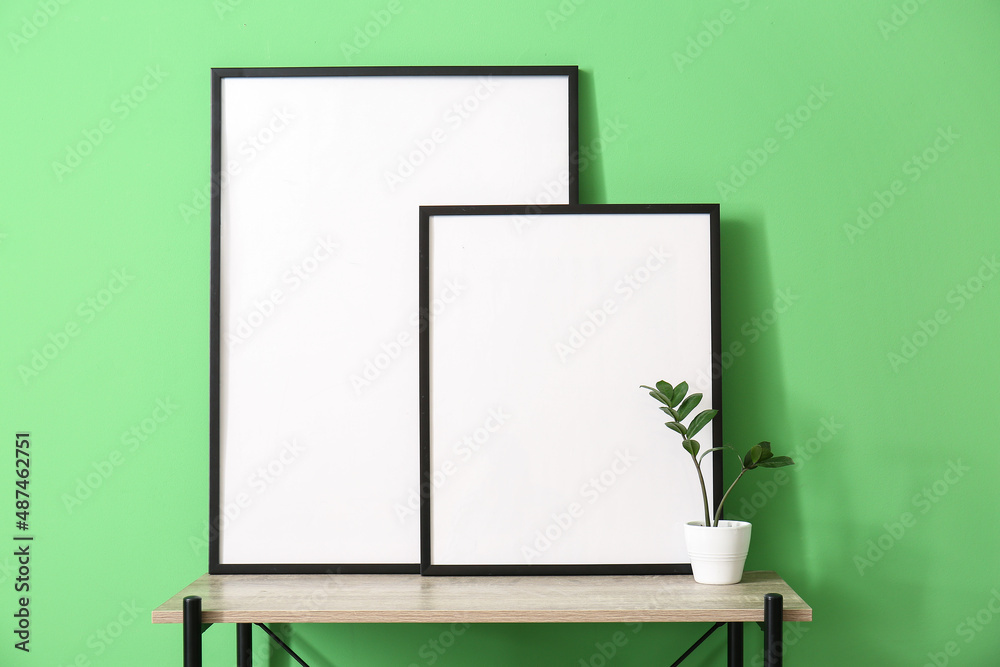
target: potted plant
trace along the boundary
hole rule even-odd
[[[726,499],[744,474],[756,468],[778,468],[794,464],[793,460],[786,456],[773,456],[769,442],[764,441],[753,446],[742,457],[732,446],[714,447],[703,451],[695,436],[717,416],[717,410],[705,410],[692,417],[686,426],[684,422],[704,397],[699,392],[687,396],[688,386],[686,381],[674,386],[661,380],[653,387],[642,385],[661,405],[659,409],[672,418],[664,424],[681,436],[683,448],[689,453],[697,473],[701,487],[705,519],[685,524],[685,536],[695,581],[708,584],[731,584],[740,582],[749,545],[751,526],[749,522],[720,520]],[[704,458],[710,452],[731,449],[740,460],[741,471],[722,497],[714,517],[711,515],[707,490],[701,465]]]

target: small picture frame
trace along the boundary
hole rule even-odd
[[[460,285],[464,295],[440,317],[429,319],[421,334],[421,463],[423,488],[421,572],[428,575],[635,574],[691,573],[683,539],[683,523],[703,516],[702,495],[693,464],[642,385],[686,381],[704,396],[699,410],[720,407],[720,381],[712,366],[719,352],[719,205],[629,205],[420,207],[421,309],[433,310],[433,298],[447,285]],[[712,505],[719,504],[723,468],[718,451],[703,462]],[[704,449],[722,444],[718,418],[698,435]]]

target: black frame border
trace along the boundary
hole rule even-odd
[[[721,357],[720,275],[720,204],[572,204],[566,205],[524,206],[520,205],[420,206],[420,311],[422,315],[419,344],[420,364],[420,466],[421,574],[431,576],[524,576],[631,575],[692,574],[691,563],[634,564],[454,565],[436,565],[431,562],[431,494],[432,488],[430,465],[430,311],[429,276],[432,259],[430,248],[430,219],[435,216],[452,215],[521,215],[525,216],[575,214],[708,214],[710,218],[711,342],[712,352],[710,362],[713,396],[712,408],[722,410],[721,373],[716,373],[716,360]],[[713,512],[717,510],[722,499],[724,479],[722,451],[711,453],[713,466],[712,484]],[[722,414],[713,421],[713,447],[721,447],[723,443]]]
[[[569,200],[575,204],[579,202],[579,66],[408,66],[211,68],[211,173],[210,187],[211,245],[210,330],[210,426],[209,535],[209,574],[415,574],[420,572],[420,563],[303,564],[299,563],[270,564],[220,563],[223,522],[221,509],[220,374],[221,325],[221,181],[222,80],[228,78],[369,76],[566,76],[568,80],[569,170]]]

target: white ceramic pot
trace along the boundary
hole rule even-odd
[[[750,522],[721,520],[716,527],[705,527],[703,521],[688,522],[685,526],[685,536],[688,553],[691,560],[694,578],[697,583],[722,585],[740,583],[750,542],[751,526]]]

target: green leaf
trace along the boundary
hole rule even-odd
[[[689,436],[693,436],[697,433],[715,417],[718,411],[716,410],[706,410],[694,417],[688,429]]]
[[[676,386],[673,391],[672,398],[675,404],[679,403],[683,400],[687,393],[688,389],[688,385],[686,382],[682,382]]]
[[[762,447],[759,445],[755,445],[749,450],[748,454],[750,458],[752,464],[755,465],[760,461],[763,451]]]
[[[702,398],[702,394],[698,393],[689,396],[682,402],[677,410],[678,418],[682,420],[687,417],[690,412],[696,407]]]
[[[656,383],[656,389],[666,396],[671,397],[674,391],[674,390],[670,384],[662,380]]]
[[[666,405],[671,405],[668,397],[658,390],[648,386],[642,384],[641,388],[650,390],[648,394],[658,401]]]
[[[669,415],[675,420],[679,419],[677,412],[672,408],[668,406],[663,406],[659,408],[659,409]]]
[[[698,452],[700,448],[700,444],[696,441],[688,439],[685,439],[682,444],[685,450],[686,450],[693,456],[697,456]]]
[[[680,434],[682,437],[687,438],[687,429],[681,424],[677,422],[668,422],[664,424],[672,430]]]
[[[794,465],[794,461],[790,457],[784,456],[776,456],[757,464],[761,467],[770,468],[777,468]]]
[[[757,443],[761,450],[761,454],[758,460],[758,463],[761,463],[773,457],[773,453],[771,452],[770,443],[765,441],[763,442]]]

